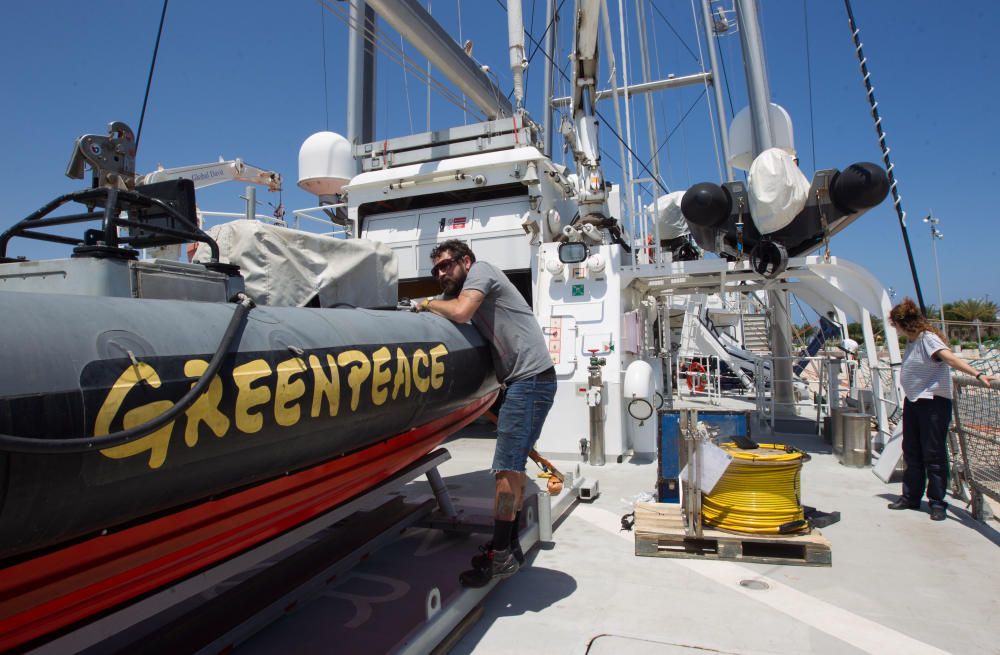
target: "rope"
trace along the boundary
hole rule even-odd
[[[149,94],[150,92],[152,79],[155,68],[156,61],[166,15],[168,0],[164,0],[152,59],[148,75],[146,87],[136,136],[135,147],[137,151],[142,132]]]
[[[755,451],[741,451],[734,442],[721,446],[734,458],[711,494],[704,495],[702,511],[705,523],[723,530],[755,534],[786,534],[808,530],[800,502],[800,474],[803,453],[797,451],[788,451],[785,446],[773,444],[759,444]],[[760,450],[775,451],[761,455]]]
[[[894,167],[890,158],[890,150],[887,145],[885,133],[882,128],[882,119],[879,113],[871,77],[863,51],[859,28],[857,26],[849,0],[844,0],[854,45],[859,62],[876,131],[890,185],[890,189],[901,230],[917,297],[922,313],[927,314],[908,236],[905,213],[902,208],[902,203],[894,173]]]

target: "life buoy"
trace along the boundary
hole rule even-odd
[[[699,361],[693,361],[687,366],[686,373],[687,385],[689,390],[699,392],[706,392],[706,387],[707,377],[705,374],[706,369]]]

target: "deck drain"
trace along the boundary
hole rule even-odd
[[[741,581],[738,583],[742,586],[752,590],[765,590],[769,589],[769,585],[765,582],[761,580],[757,579],[746,579]]]

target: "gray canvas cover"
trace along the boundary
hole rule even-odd
[[[395,254],[380,242],[361,239],[341,239],[248,220],[238,220],[210,228],[207,232],[217,241],[220,249],[220,261],[240,266],[249,296],[259,304],[273,306],[304,306],[318,295],[320,306],[327,307],[337,303],[344,303],[359,307],[396,305],[398,293],[398,268]],[[205,244],[200,244],[193,259],[197,262],[208,262],[211,253]]]

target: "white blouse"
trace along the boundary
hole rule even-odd
[[[933,354],[947,347],[940,337],[930,331],[924,331],[915,339],[909,342],[904,353],[901,372],[901,385],[906,396],[910,401],[937,396],[952,399],[952,390],[949,366],[945,362],[934,359]]]

